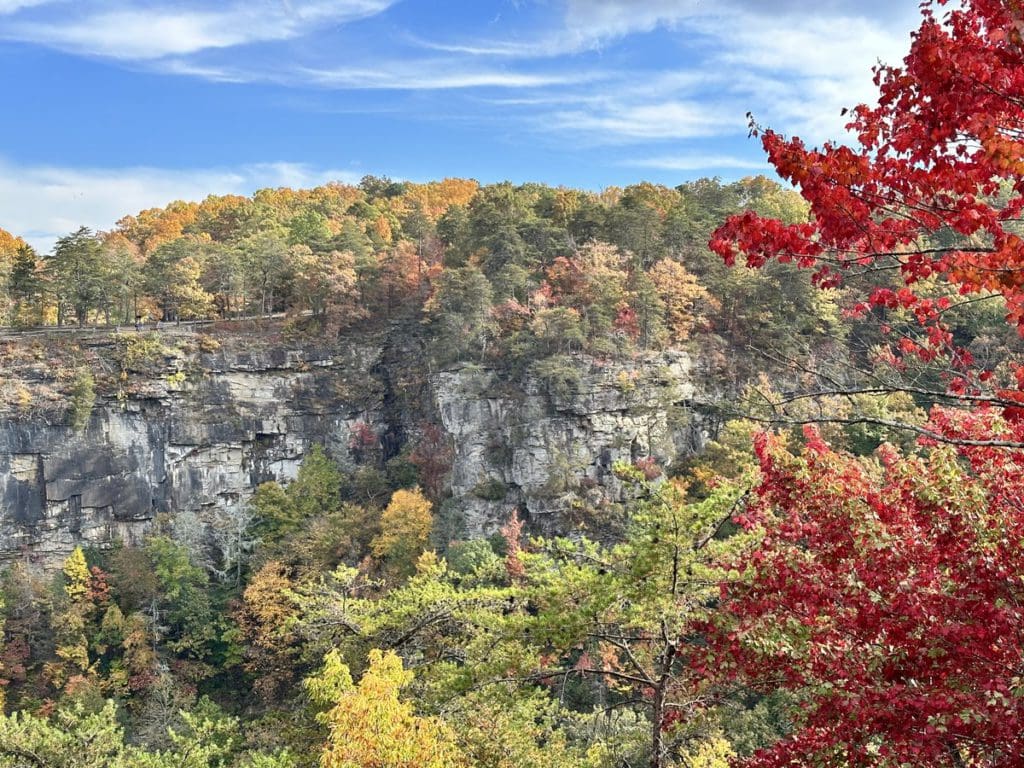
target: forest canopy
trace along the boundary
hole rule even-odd
[[[1024,367],[1021,362],[1024,170],[1024,15],[1017,3],[972,0],[955,6],[927,1],[903,67],[878,67],[879,102],[852,111],[850,143],[815,148],[754,124],[770,160],[793,191],[763,178],[694,182],[672,189],[644,183],[600,193],[454,180],[422,185],[381,180],[173,204],[125,218],[110,232],[75,231],[42,256],[16,237],[1,235],[4,321],[13,325],[126,324],[284,315],[294,334],[346,336],[388,327],[421,339],[429,365],[486,365],[546,377],[552,399],[572,378],[573,365],[679,346],[730,357],[721,387],[732,404],[702,456],[665,469],[641,455],[610,467],[625,500],[598,525],[533,536],[516,508],[490,538],[462,539],[444,525],[446,445],[437,427],[423,426],[420,443],[398,463],[377,460],[372,429],[354,429],[351,448],[372,460],[343,469],[321,445],[310,448],[291,483],[268,482],[205,539],[186,515],[159,520],[142,546],[72,550],[57,574],[16,563],[3,575],[0,618],[0,765],[402,768],[832,766],[1011,768],[1024,756],[1024,505]],[[502,489],[482,480],[477,496],[501,499]],[[96,396],[85,379],[74,388],[82,403]]]

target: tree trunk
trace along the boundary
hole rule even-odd
[[[664,768],[664,745],[662,729],[662,723],[664,716],[665,688],[663,683],[656,688],[652,705],[652,739],[651,743],[652,751],[650,764],[651,768]]]

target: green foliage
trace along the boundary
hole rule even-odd
[[[210,645],[217,635],[210,594],[207,588],[209,581],[207,574],[203,569],[193,564],[186,548],[166,537],[156,536],[148,540],[146,550],[159,590],[159,612],[164,629],[165,641],[172,650],[200,660],[211,653]]]
[[[265,542],[274,542],[295,533],[314,519],[335,511],[340,507],[342,476],[336,464],[327,455],[322,446],[313,445],[302,461],[296,479],[285,488],[273,482],[265,483],[259,486],[250,502],[254,517],[254,531]]]
[[[508,491],[508,487],[504,482],[497,478],[489,478],[476,484],[472,490],[473,495],[481,499],[491,501],[499,501],[505,498]]]
[[[152,751],[126,743],[114,703],[109,701],[100,711],[89,713],[80,708],[59,711],[50,719],[22,712],[0,717],[0,768],[25,768],[30,765],[48,768],[237,768],[294,768],[296,763],[286,752],[275,754],[243,751],[238,742],[238,720],[226,718],[211,719],[185,713],[183,717],[186,727],[185,733],[171,733],[172,747],[165,751]]]
[[[315,515],[337,509],[340,499],[341,474],[337,466],[320,445],[313,445],[304,458],[296,479],[287,487],[287,493],[300,520],[310,518]]]
[[[555,355],[536,362],[532,368],[533,374],[538,378],[549,393],[558,400],[566,400],[570,398],[577,392],[582,381],[582,377],[577,362],[570,357],[563,355]]]
[[[152,333],[122,335],[115,338],[115,357],[121,365],[123,372],[140,371],[145,371],[151,366],[161,360],[166,353],[162,342],[158,334]]]
[[[474,266],[447,270],[442,274],[433,297],[427,307],[434,325],[434,339],[437,346],[437,355],[446,363],[466,356],[474,357],[484,352],[495,329],[489,310],[492,302],[492,288],[485,274]]]
[[[271,543],[284,537],[298,529],[301,522],[290,497],[282,486],[275,482],[266,482],[257,487],[249,503],[254,519],[254,531],[259,538],[266,543]]]
[[[79,325],[85,324],[91,312],[101,308],[108,286],[105,280],[106,272],[100,240],[88,228],[82,227],[75,232],[58,240],[52,254],[46,261],[45,270],[56,293],[58,325],[62,322],[72,314]]]
[[[480,539],[465,541],[452,542],[446,551],[446,559],[452,572],[469,576],[472,575],[493,574],[500,564],[501,560],[488,541]]]
[[[68,423],[77,431],[83,431],[89,424],[96,398],[94,377],[90,371],[83,369],[76,373],[69,395],[68,412]]]

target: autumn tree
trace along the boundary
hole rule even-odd
[[[758,438],[762,483],[740,521],[749,528],[764,527],[764,539],[737,567],[747,571],[750,581],[731,584],[723,593],[721,632],[712,632],[713,667],[770,689],[780,685],[799,696],[795,733],[751,761],[758,766],[805,764],[818,760],[853,765],[1012,766],[1024,749],[1020,670],[1024,649],[1015,628],[1022,621],[1019,569],[1024,518],[1016,501],[1022,495],[1019,451],[972,445],[934,447],[925,454],[906,454],[884,445],[878,459],[856,458],[832,449],[809,428],[807,447],[795,455],[768,434]],[[988,412],[935,414],[931,428],[954,440],[1020,439],[1022,429]]]
[[[133,216],[126,216],[117,222],[117,232],[136,247],[143,256],[147,256],[161,245],[179,238],[184,234],[186,229],[195,222],[198,209],[197,204],[178,200],[170,203],[162,208],[152,208],[144,210]]]
[[[245,668],[254,675],[253,689],[268,702],[280,697],[294,680],[297,666],[296,657],[301,649],[297,642],[291,623],[296,613],[296,602],[291,593],[296,587],[291,571],[286,565],[276,561],[268,561],[256,572],[243,592],[242,603],[236,617],[247,641]]]
[[[962,408],[935,408],[925,426],[906,425],[922,438],[919,452],[907,454],[883,444],[876,459],[858,459],[834,450],[811,429],[803,452],[793,455],[767,434],[757,441],[763,481],[740,522],[763,533],[762,543],[741,562],[751,581],[724,587],[722,608],[725,626],[709,632],[715,662],[728,674],[793,691],[800,701],[794,733],[750,762],[761,767],[806,764],[961,766],[1011,766],[1020,764],[1021,740],[1019,608],[1021,419],[1018,405],[1023,378],[1015,365],[1000,374],[980,369],[952,333],[947,319],[962,295],[1001,296],[1011,327],[1024,328],[1024,295],[1019,278],[1024,250],[1016,225],[1024,206],[1021,11],[1016,3],[974,0],[946,9],[943,2],[927,2],[903,66],[880,66],[875,73],[881,96],[876,106],[857,106],[851,118],[852,143],[810,149],[800,140],[756,128],[772,163],[809,203],[812,220],[788,223],[751,212],[731,218],[714,234],[710,246],[730,263],[741,257],[753,268],[773,260],[812,269],[817,286],[868,286],[855,314],[906,312],[922,333],[901,337],[887,358],[896,371],[916,361],[946,363],[948,391],[920,393],[962,403]],[[887,394],[902,384],[882,382],[865,391]]]
[[[87,624],[95,607],[90,599],[90,574],[84,554],[80,547],[76,547],[65,561],[62,570],[64,599],[54,615],[54,627],[57,638],[56,656],[64,662],[64,667],[58,671],[54,670],[55,681],[59,687],[72,675],[80,675],[89,671],[90,663],[87,630]]]
[[[143,262],[137,247],[121,234],[116,232],[106,234],[102,239],[102,251],[105,279],[109,286],[109,292],[104,307],[105,318],[108,324],[113,316],[119,322],[132,322],[140,313],[140,301],[144,287]]]
[[[664,304],[667,323],[672,339],[677,342],[686,341],[700,319],[715,302],[708,292],[684,266],[675,260],[664,259],[651,266],[648,274]]]
[[[372,650],[369,655],[369,665],[358,684],[354,686],[349,669],[336,653],[327,654],[322,672],[307,682],[307,689],[315,702],[331,707],[320,717],[330,730],[330,736],[320,758],[321,768],[457,768],[466,763],[454,742],[454,736],[446,724],[435,718],[416,716],[411,705],[400,698],[401,690],[412,680],[412,674],[404,669],[401,659],[395,653]]]
[[[182,237],[162,243],[147,258],[144,268],[146,290],[158,300],[164,321],[207,317],[213,310],[213,297],[202,286],[203,243],[191,237]]]
[[[321,316],[331,311],[340,312],[353,297],[356,281],[355,262],[352,254],[335,251],[317,254],[305,245],[297,245],[290,249],[289,258],[295,273],[295,288],[296,298],[311,311],[314,317]]]
[[[591,338],[605,338],[617,331],[623,331],[620,321],[622,310],[629,306],[629,254],[608,243],[592,242],[579,249],[572,258],[558,257],[547,271],[547,283],[551,288],[553,300],[560,305],[574,309],[582,320],[585,334]]]
[[[400,489],[393,494],[381,517],[381,533],[372,543],[373,554],[385,562],[389,570],[398,573],[405,573],[410,571],[416,559],[426,546],[433,524],[432,505],[418,488],[411,490]]]
[[[244,313],[250,291],[247,274],[243,268],[241,255],[237,249],[226,244],[218,242],[207,244],[202,276],[202,283],[205,290],[213,295],[213,302],[220,315],[226,317],[236,316]]]
[[[954,388],[984,391],[988,373],[973,369],[973,355],[954,340],[948,319],[966,295],[997,296],[1005,303],[1009,323],[1024,328],[1024,296],[1018,280],[1023,252],[1016,222],[1024,205],[1023,145],[1020,140],[1024,111],[1020,103],[1020,74],[1024,56],[1019,41],[1019,11],[1010,3],[980,0],[946,11],[942,2],[923,3],[923,20],[902,66],[881,66],[875,73],[881,96],[876,106],[860,105],[851,113],[851,144],[826,143],[822,148],[808,148],[800,139],[753,127],[778,173],[798,188],[813,214],[808,222],[788,223],[750,211],[730,218],[712,237],[710,247],[730,264],[739,257],[754,268],[773,262],[794,263],[813,271],[813,282],[824,288],[846,283],[864,286],[862,300],[853,307],[854,313],[904,311],[921,326],[921,333],[896,340],[893,353],[897,359],[946,360]],[[938,283],[948,289],[937,294],[929,287]],[[890,274],[900,276],[895,285],[887,281]]]
[[[430,498],[438,500],[443,494],[447,477],[452,468],[453,450],[450,439],[441,426],[425,421],[419,427],[419,438],[413,447],[409,457],[410,462],[416,467],[422,486]]]
[[[13,298],[11,294],[11,276],[15,260],[18,252],[25,244],[23,240],[0,228],[0,323],[8,323],[12,308]]]
[[[258,312],[263,315],[273,311],[277,297],[282,295],[285,282],[290,273],[291,267],[288,244],[283,234],[275,231],[267,231],[254,234],[239,243],[239,250],[242,266],[247,276],[247,283],[253,287],[254,296],[258,297]]]

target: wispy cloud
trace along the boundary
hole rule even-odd
[[[254,0],[217,4],[160,0],[143,6],[136,0],[112,0],[97,7],[82,3],[65,12],[18,15],[0,29],[0,38],[32,43],[76,54],[112,58],[166,74],[194,77],[216,82],[260,83],[345,90],[446,90],[476,88],[531,89],[593,81],[594,75],[564,71],[544,72],[513,70],[506,66],[486,66],[462,56],[428,57],[407,55],[407,51],[390,52],[385,41],[369,50],[338,52],[338,45],[310,45],[286,50],[282,57],[264,51],[250,52],[248,46],[281,44],[328,29],[336,31],[351,23],[381,14],[399,0]],[[15,10],[55,0],[0,0],[0,8]]]
[[[563,95],[575,108],[541,114],[533,123],[562,135],[582,135],[602,143],[639,143],[715,135],[734,136],[745,134],[747,112],[778,129],[817,141],[842,133],[841,109],[873,98],[871,67],[879,60],[897,63],[906,49],[907,33],[916,21],[916,8],[879,0],[821,0],[810,14],[803,0],[726,0],[713,4],[697,0],[566,0],[560,27],[540,29],[532,38],[518,30],[509,40],[418,42],[421,46],[482,61],[493,60],[511,61],[541,58],[579,60],[582,54],[615,50],[616,42],[666,29],[679,45],[678,63],[634,71],[620,70],[598,89],[579,89]],[[542,111],[541,97],[533,102]],[[621,46],[641,44],[630,40]]]
[[[112,168],[70,168],[51,166],[21,166],[0,160],[0,208],[4,218],[0,226],[21,235],[43,252],[49,250],[57,238],[83,225],[105,230],[127,213],[149,207],[162,206],[173,200],[200,200],[211,194],[250,194],[260,188],[286,186],[301,188],[333,181],[355,183],[362,174],[344,170],[318,169],[302,164],[279,162],[220,168],[173,169],[146,167]]]
[[[603,78],[600,72],[525,72],[444,60],[382,60],[363,66],[350,65],[313,67],[282,63],[270,68],[256,61],[237,65],[199,64],[188,58],[173,57],[154,62],[151,68],[166,74],[194,76],[210,81],[232,83],[261,83],[331,90],[436,91],[474,89],[540,89],[593,82]],[[574,100],[570,95],[553,100],[565,104]]]
[[[0,15],[11,14],[26,8],[43,5],[59,1],[60,0],[0,0]]]
[[[686,139],[712,136],[741,129],[743,125],[742,117],[730,115],[728,110],[714,105],[695,101],[668,101],[656,103],[627,105],[612,101],[596,109],[564,111],[554,113],[554,126],[560,130],[586,135],[595,143],[615,143],[651,140]]]
[[[69,11],[38,18],[16,19],[6,24],[0,34],[3,38],[39,44],[66,51],[125,60],[151,60],[260,42],[288,40],[301,36],[325,24],[342,24],[380,14],[397,0],[252,0],[248,2],[226,3],[214,9],[165,2],[144,8],[127,2],[99,9],[76,5]],[[38,4],[29,0],[13,0],[15,8]]]
[[[625,167],[648,168],[675,171],[698,171],[728,169],[740,170],[744,169],[765,171],[768,167],[767,161],[755,161],[729,155],[709,154],[686,154],[661,156],[628,160],[621,163]]]
[[[428,90],[442,90],[476,88],[538,88],[581,83],[599,79],[599,76],[583,73],[541,74],[490,69],[477,66],[456,66],[448,62],[420,62],[411,65],[403,63],[386,63],[374,68],[365,67],[307,68],[291,73],[284,73],[283,77],[294,77],[306,83],[336,88],[353,89]]]

